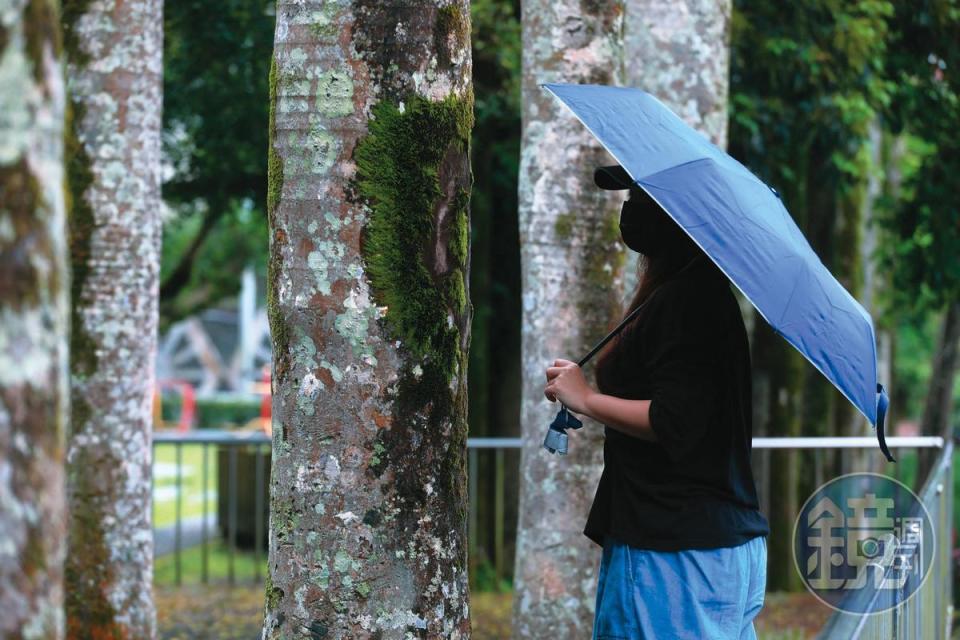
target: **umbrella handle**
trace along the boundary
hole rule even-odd
[[[884,422],[889,403],[889,400],[882,384],[877,383],[877,391],[880,395],[878,402],[877,412],[876,431],[879,446],[881,451],[889,462],[896,462],[889,450],[885,441],[884,426]]]

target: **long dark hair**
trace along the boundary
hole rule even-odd
[[[637,266],[638,282],[629,304],[619,317],[611,320],[607,331],[612,329],[629,314],[643,303],[663,284],[693,260],[704,262],[711,268],[718,270],[710,259],[676,222],[644,191],[630,189],[630,200],[641,200],[645,209],[642,214],[656,215],[664,218],[663,247],[655,256],[640,254]],[[595,377],[601,392],[617,388],[616,381],[624,381],[629,375],[628,367],[637,363],[626,362],[620,367],[616,354],[629,342],[636,339],[636,333],[646,310],[642,310],[614,339],[610,340],[598,354],[595,366]],[[691,270],[701,265],[690,265]]]

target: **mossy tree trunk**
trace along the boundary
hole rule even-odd
[[[0,26],[0,541],[0,638],[63,638],[63,570],[65,526],[64,463],[65,427],[69,404],[67,335],[69,282],[63,176],[64,89],[62,79],[61,46],[56,3],[50,0],[16,0],[2,3]]]
[[[153,599],[153,535],[151,517],[152,413],[157,335],[161,229],[160,208],[162,77],[162,0],[78,0],[63,3],[70,119],[67,126],[68,182],[72,275],[71,360],[71,426],[67,456],[67,487],[70,510],[66,567],[68,636],[78,638],[156,637],[156,614]]]
[[[567,0],[557,2],[529,1],[522,4],[522,119],[519,207],[523,315],[522,332],[522,438],[519,516],[515,563],[513,629],[516,638],[569,638],[590,636],[600,548],[581,533],[602,469],[603,426],[586,418],[584,429],[570,435],[570,454],[564,457],[551,455],[541,447],[547,427],[560,406],[544,398],[545,370],[557,357],[577,361],[617,319],[622,298],[624,253],[618,230],[620,194],[612,195],[593,186],[593,168],[614,162],[587,129],[567,109],[537,84],[544,82],[622,84],[623,0],[589,3]],[[592,379],[593,363],[588,364],[587,376]]]
[[[272,71],[268,205],[270,232],[268,304],[273,342],[273,440],[269,558],[263,638],[360,638],[469,637],[466,540],[467,355],[470,340],[469,263],[470,138],[473,121],[469,4],[464,0],[445,2],[423,0],[406,3],[282,1],[278,2]]]

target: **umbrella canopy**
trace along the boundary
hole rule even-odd
[[[888,403],[886,392],[877,381],[876,344],[872,318],[829,272],[795,223],[776,191],[690,126],[652,95],[637,88],[584,84],[545,83],[541,85],[566,105],[623,167],[638,187],[642,188],[675,220],[741,291],[771,327],[810,361],[875,426],[880,447],[887,459],[893,461],[884,441],[883,423]]]

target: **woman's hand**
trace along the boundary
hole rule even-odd
[[[587,398],[596,391],[588,384],[580,367],[574,362],[563,359],[556,359],[553,366],[546,368],[547,383],[544,394],[552,402],[558,400],[574,412],[584,414]]]

